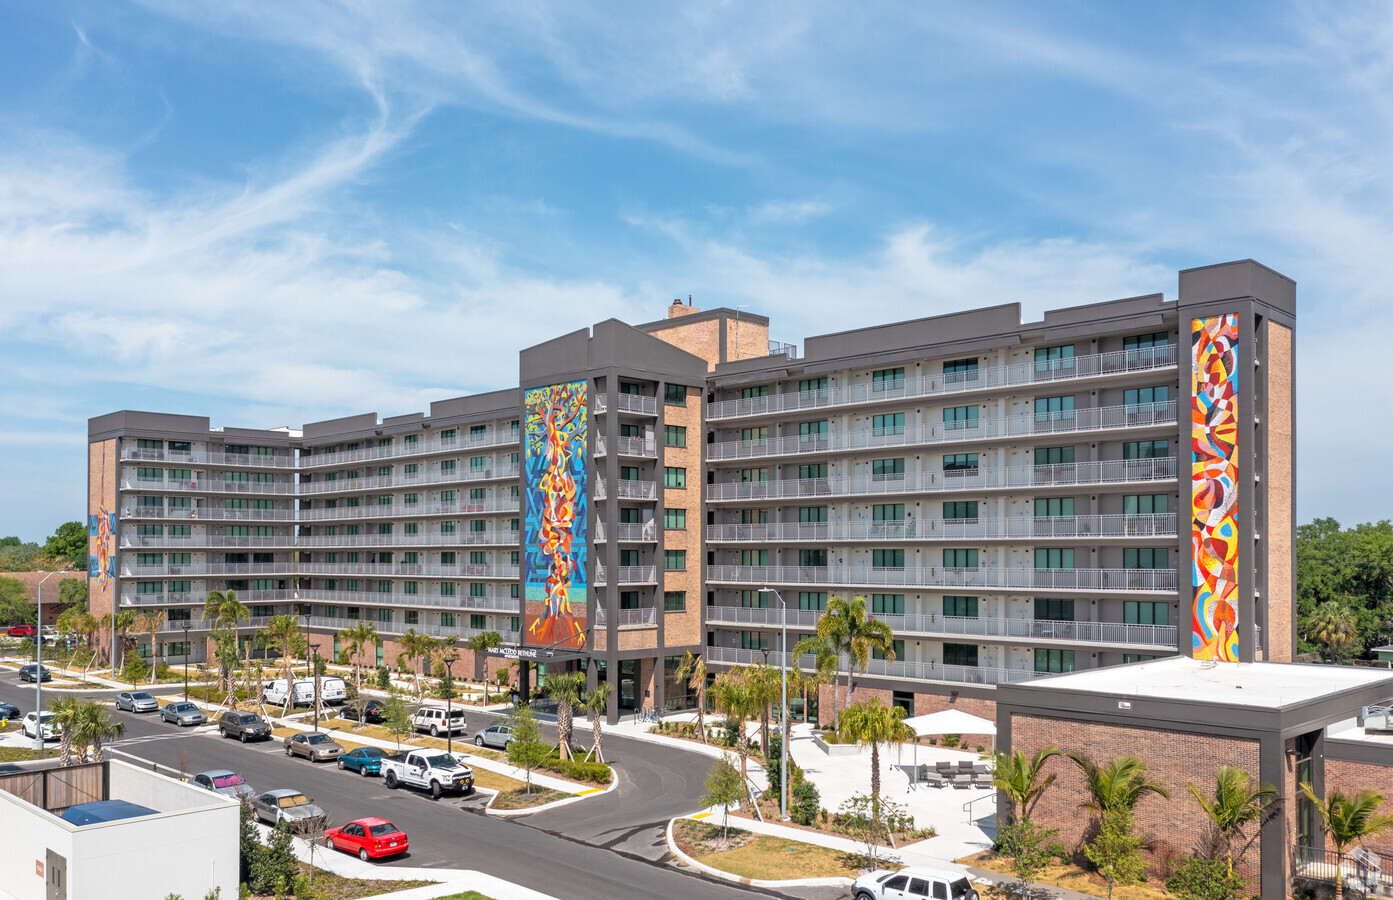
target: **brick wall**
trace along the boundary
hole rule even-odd
[[[23,584],[27,596],[31,604],[37,604],[38,596],[37,586],[40,580],[48,578],[44,585],[44,602],[43,615],[45,624],[55,624],[58,615],[67,607],[59,608],[58,603],[62,582],[70,580],[85,581],[87,577],[86,572],[61,572],[52,574],[45,572],[27,572],[0,572],[0,577],[16,579]]]
[[[946,694],[915,693],[914,702],[914,715],[919,716],[949,710],[957,710],[996,723],[996,708],[994,700],[978,698],[956,697]],[[979,745],[989,748],[993,746],[995,736],[988,734],[963,734],[962,737],[964,745],[974,749]]]
[[[1267,492],[1268,522],[1263,538],[1268,554],[1268,581],[1266,593],[1268,633],[1264,638],[1267,661],[1290,661],[1293,655],[1294,576],[1293,569],[1294,549],[1292,523],[1295,484],[1292,463],[1294,439],[1292,378],[1292,330],[1284,326],[1268,323],[1268,363],[1263,370],[1268,380],[1267,441],[1269,450],[1263,479]]]
[[[1187,787],[1192,781],[1202,794],[1212,793],[1213,776],[1223,764],[1239,767],[1256,779],[1259,771],[1259,741],[1156,729],[1131,727],[1017,714],[1012,717],[1012,750],[1022,750],[1030,755],[1049,745],[1085,752],[1099,766],[1119,756],[1136,755],[1144,760],[1152,777],[1169,786],[1171,800],[1150,796],[1139,803],[1136,814],[1137,831],[1151,835],[1154,843],[1148,856],[1153,876],[1165,878],[1170,861],[1203,847],[1208,835],[1208,820]],[[1057,839],[1071,847],[1081,846],[1096,818],[1079,807],[1088,797],[1081,772],[1070,759],[1055,758],[1046,764],[1046,772],[1057,775],[1055,783],[1044,793],[1034,809],[1032,820],[1047,827],[1060,829]],[[1235,861],[1237,873],[1246,880],[1245,891],[1259,892],[1260,848],[1255,840]]]
[[[703,520],[700,499],[701,487],[705,479],[701,454],[704,437],[702,422],[703,390],[688,387],[686,406],[663,404],[662,409],[663,423],[686,428],[687,444],[685,448],[663,447],[663,465],[686,467],[688,488],[684,490],[664,489],[664,507],[686,509],[686,530],[663,530],[663,548],[686,550],[687,567],[684,572],[663,572],[664,590],[686,592],[686,608],[684,612],[662,612],[664,599],[661,594],[655,598],[664,621],[664,646],[669,647],[690,647],[703,645],[701,575],[704,562],[701,546]],[[658,528],[662,526],[663,509],[656,510]],[[664,440],[660,431],[658,441]],[[620,648],[628,646],[621,641]]]
[[[1333,759],[1327,754],[1325,761],[1325,787],[1327,792],[1337,790],[1349,796],[1365,789],[1371,789],[1381,792],[1385,798],[1385,812],[1393,809],[1393,766],[1385,766]],[[1388,843],[1385,838],[1380,844]]]

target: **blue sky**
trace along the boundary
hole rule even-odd
[[[1250,256],[1298,280],[1299,516],[1361,521],[1390,515],[1390,328],[1393,257],[1393,11],[1379,4],[797,4],[101,3],[0,1],[0,465],[0,533],[38,539],[83,512],[86,418],[123,407],[205,414],[217,425],[272,427],[374,409],[385,416],[422,409],[430,400],[515,384],[518,348],[610,316],[636,322],[660,317],[671,298],[691,294],[697,306],[740,305],[771,316],[777,340],[1018,299],[1032,318],[1047,308],[1174,289],[1177,269]]]

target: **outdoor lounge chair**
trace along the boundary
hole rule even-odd
[[[944,773],[935,769],[931,769],[926,763],[919,766],[919,782],[928,784],[937,787],[943,787],[947,782]]]

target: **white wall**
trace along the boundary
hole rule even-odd
[[[71,835],[65,823],[45,814],[11,794],[0,792],[0,873],[0,897],[8,896],[17,900],[45,900],[46,886],[44,877],[36,873],[35,862],[45,860],[48,848],[70,860],[72,855]],[[70,892],[69,898],[79,897]]]

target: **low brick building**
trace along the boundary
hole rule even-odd
[[[62,582],[69,580],[85,582],[88,573],[80,571],[65,571],[52,573],[37,571],[25,571],[21,572],[0,572],[0,577],[16,579],[23,584],[30,604],[38,604],[38,583],[46,577],[43,587],[43,624],[55,624],[58,616],[68,607],[58,603]]]
[[[1393,789],[1393,740],[1368,740],[1354,727],[1362,710],[1393,698],[1393,672],[1373,669],[1269,663],[1210,663],[1177,657],[1107,669],[1077,672],[999,688],[997,707],[998,746],[1031,754],[1052,745],[1066,751],[1081,751],[1100,766],[1116,756],[1135,755],[1144,760],[1151,775],[1170,787],[1170,800],[1149,795],[1136,809],[1137,829],[1150,835],[1149,861],[1153,875],[1164,879],[1174,861],[1203,847],[1209,836],[1207,818],[1188,788],[1192,783],[1202,795],[1211,794],[1218,768],[1229,764],[1280,790],[1281,800],[1271,818],[1249,835],[1236,866],[1249,891],[1264,898],[1287,898],[1299,847],[1320,850],[1324,842],[1295,785],[1308,779],[1319,794],[1328,786],[1350,792],[1366,787]],[[1032,820],[1059,831],[1058,840],[1075,847],[1088,838],[1097,819],[1080,810],[1088,798],[1081,771],[1068,759],[1055,758],[1046,767],[1057,779],[1036,805]]]

